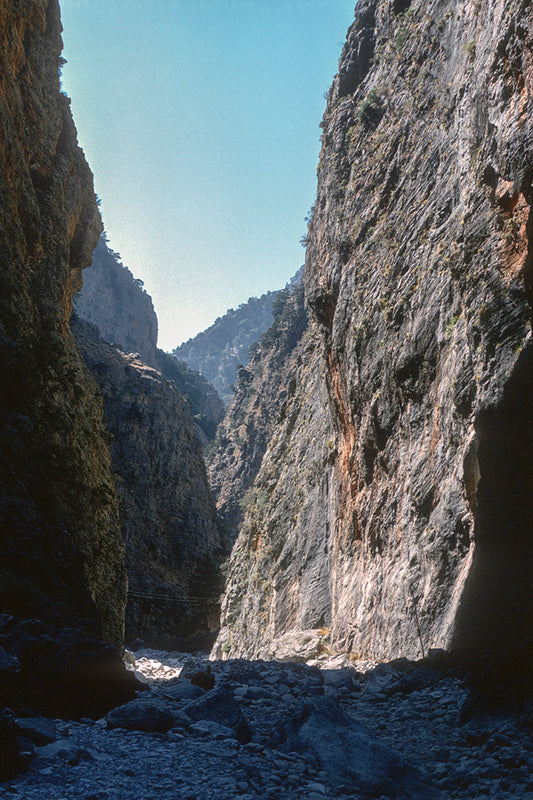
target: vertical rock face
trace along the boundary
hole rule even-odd
[[[87,621],[117,647],[122,643],[126,582],[123,551],[118,525],[117,500],[111,476],[109,452],[99,393],[76,348],[68,324],[73,296],[81,284],[81,269],[89,264],[101,227],[92,184],[92,176],[77,142],[68,99],[59,92],[58,66],[61,47],[59,9],[56,0],[30,0],[23,2],[0,1],[0,358],[2,377],[0,384],[0,538],[1,542],[0,589],[3,609],[19,616],[35,615],[55,623]]]
[[[173,381],[179,391],[186,397],[194,420],[196,433],[204,444],[213,438],[218,424],[223,416],[223,404],[213,386],[201,375],[168,354],[157,348],[158,322],[151,298],[142,287],[142,282],[135,278],[128,268],[120,263],[118,255],[108,248],[104,233],[94,250],[91,268],[84,274],[83,289],[75,296],[74,307],[79,316],[96,326],[105,341],[119,345],[125,352],[138,354],[145,363],[159,370],[167,380]]]
[[[218,568],[223,546],[217,527],[215,507],[209,490],[201,443],[213,438],[223,412],[222,402],[213,387],[198,373],[157,348],[157,320],[151,298],[101,237],[95,250],[91,268],[85,273],[83,290],[76,297],[72,326],[78,346],[102,393],[106,425],[111,435],[112,469],[116,476],[121,527],[125,544],[129,591],[126,613],[126,640],[130,645],[137,639],[169,649],[206,646],[211,643],[219,622],[219,600],[222,587]]]
[[[209,450],[209,476],[224,532],[227,551],[230,552],[238,534],[247,500],[254,494],[252,487],[259,470],[268,444],[284,417],[289,400],[296,387],[295,372],[301,361],[301,342],[307,328],[307,316],[304,305],[303,284],[297,283],[290,289],[279,291],[274,307],[275,321],[258,342],[248,368],[241,367],[235,395],[219,428],[215,439]]]
[[[335,432],[328,405],[328,398],[321,367],[319,331],[311,324],[288,359],[291,369],[287,389],[287,398],[279,410],[269,421],[271,438],[252,489],[245,494],[246,508],[240,533],[233,548],[222,609],[222,625],[214,650],[217,656],[277,657],[277,641],[287,631],[330,627],[332,618],[331,571],[331,509],[328,494],[332,473],[331,460],[334,456]],[[257,407],[267,409],[274,398],[267,395]]]
[[[126,547],[126,563],[129,580],[129,593],[126,611],[126,640],[129,644],[138,637],[152,645],[170,648],[204,644],[218,627],[219,599],[221,588],[215,564],[220,558],[221,544],[215,517],[215,507],[209,490],[201,445],[194,433],[192,420],[182,396],[159,372],[143,363],[137,354],[126,354],[100,339],[96,327],[74,317],[72,324],[78,345],[103,395],[106,425],[112,435],[111,448],[113,470],[116,474],[122,532]]]
[[[153,364],[156,359],[158,331],[158,322],[151,298],[142,287],[142,283],[135,279],[130,270],[119,262],[119,255],[109,250],[104,233],[99,240],[93,253],[91,268],[84,274],[82,289],[75,299],[74,305],[80,316],[97,326],[102,336],[106,341],[119,344],[127,352],[137,352],[146,364]]]
[[[269,652],[276,637],[293,628],[331,626],[332,646],[377,657],[418,656],[435,646],[484,651],[520,647],[531,654],[533,530],[532,349],[530,328],[532,284],[530,204],[533,196],[532,8],[528,1],[359,0],[324,114],[317,200],[310,228],[304,281],[316,337],[286,416],[293,421],[270,444],[256,486],[267,489],[265,505],[234,551],[220,641],[231,654]],[[282,515],[283,503],[302,481],[302,504]],[[303,476],[315,456],[316,475]],[[317,419],[321,397],[324,419]],[[310,433],[317,442],[302,444]],[[255,569],[244,567],[251,556]]]

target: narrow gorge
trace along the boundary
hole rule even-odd
[[[170,354],[157,347],[158,323],[151,297],[110,247],[59,73],[62,47],[59,0],[0,0],[0,543],[0,782],[14,800],[127,800],[139,798],[335,800],[533,798],[531,728],[533,629],[533,347],[531,331],[533,294],[533,8],[528,0],[358,0],[324,112],[316,196],[305,240],[305,267],[282,289],[242,304]]]

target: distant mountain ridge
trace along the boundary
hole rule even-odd
[[[279,299],[280,294],[287,291],[287,287],[302,280],[303,267],[293,276],[285,289],[267,292],[258,298],[251,297],[235,309],[230,309],[207,329],[175,348],[172,354],[175,358],[185,361],[190,367],[200,372],[217,390],[226,406],[233,397],[239,367],[250,362],[250,349],[270,327],[274,320],[273,306]]]

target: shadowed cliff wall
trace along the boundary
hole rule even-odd
[[[19,616],[35,616],[56,624],[86,624],[118,647],[122,645],[126,582],[123,545],[119,533],[117,499],[111,475],[107,433],[104,426],[100,395],[76,348],[68,323],[74,294],[81,286],[81,270],[88,265],[102,227],[93,190],[92,175],[78,144],[67,98],[60,93],[58,70],[61,47],[59,8],[56,0],[0,1],[0,361],[2,377],[0,384],[0,539],[1,543],[0,594],[2,609]]]
[[[215,507],[209,489],[201,445],[194,433],[192,420],[182,396],[159,372],[144,363],[137,354],[126,354],[99,338],[97,327],[74,316],[72,326],[77,344],[103,395],[106,425],[112,437],[111,445],[112,467],[116,477],[122,535],[126,546],[126,564],[129,581],[129,592],[126,610],[126,642],[130,644],[140,638],[150,645],[168,648],[199,647],[211,643],[219,621],[219,598],[222,586],[215,566],[221,555],[222,545],[216,522]]]

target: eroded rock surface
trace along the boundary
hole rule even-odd
[[[103,636],[118,648],[122,645],[126,588],[123,545],[118,524],[118,505],[110,468],[110,459],[100,395],[78,352],[68,324],[74,294],[81,286],[81,270],[89,264],[101,227],[90,170],[78,145],[67,97],[60,93],[58,69],[61,47],[59,8],[56,0],[29,0],[23,3],[0,2],[0,370],[0,419],[2,434],[0,442],[0,598],[2,609],[20,618],[36,617],[52,626],[69,624]]]
[[[140,637],[151,645],[184,647],[187,639],[196,640],[196,646],[208,646],[209,638],[218,625],[218,601],[221,588],[216,567],[222,546],[216,524],[214,503],[211,497],[200,443],[194,434],[192,419],[181,395],[161,374],[141,361],[137,354],[126,354],[101,339],[95,327],[79,319],[73,319],[72,324],[78,345],[103,395],[106,424],[111,436],[112,467],[117,477],[121,527],[126,549],[126,563],[129,580],[129,592],[126,613],[126,638],[129,643]]]
[[[274,640],[288,631],[327,625],[335,648],[374,656],[421,655],[433,646],[515,654],[524,666],[532,653],[531,588],[533,525],[530,202],[533,197],[531,3],[471,2],[360,0],[329,95],[324,119],[316,204],[310,225],[304,280],[313,336],[284,417],[266,451],[254,490],[260,499],[247,516],[231,561],[219,646],[232,655],[268,654]]]

